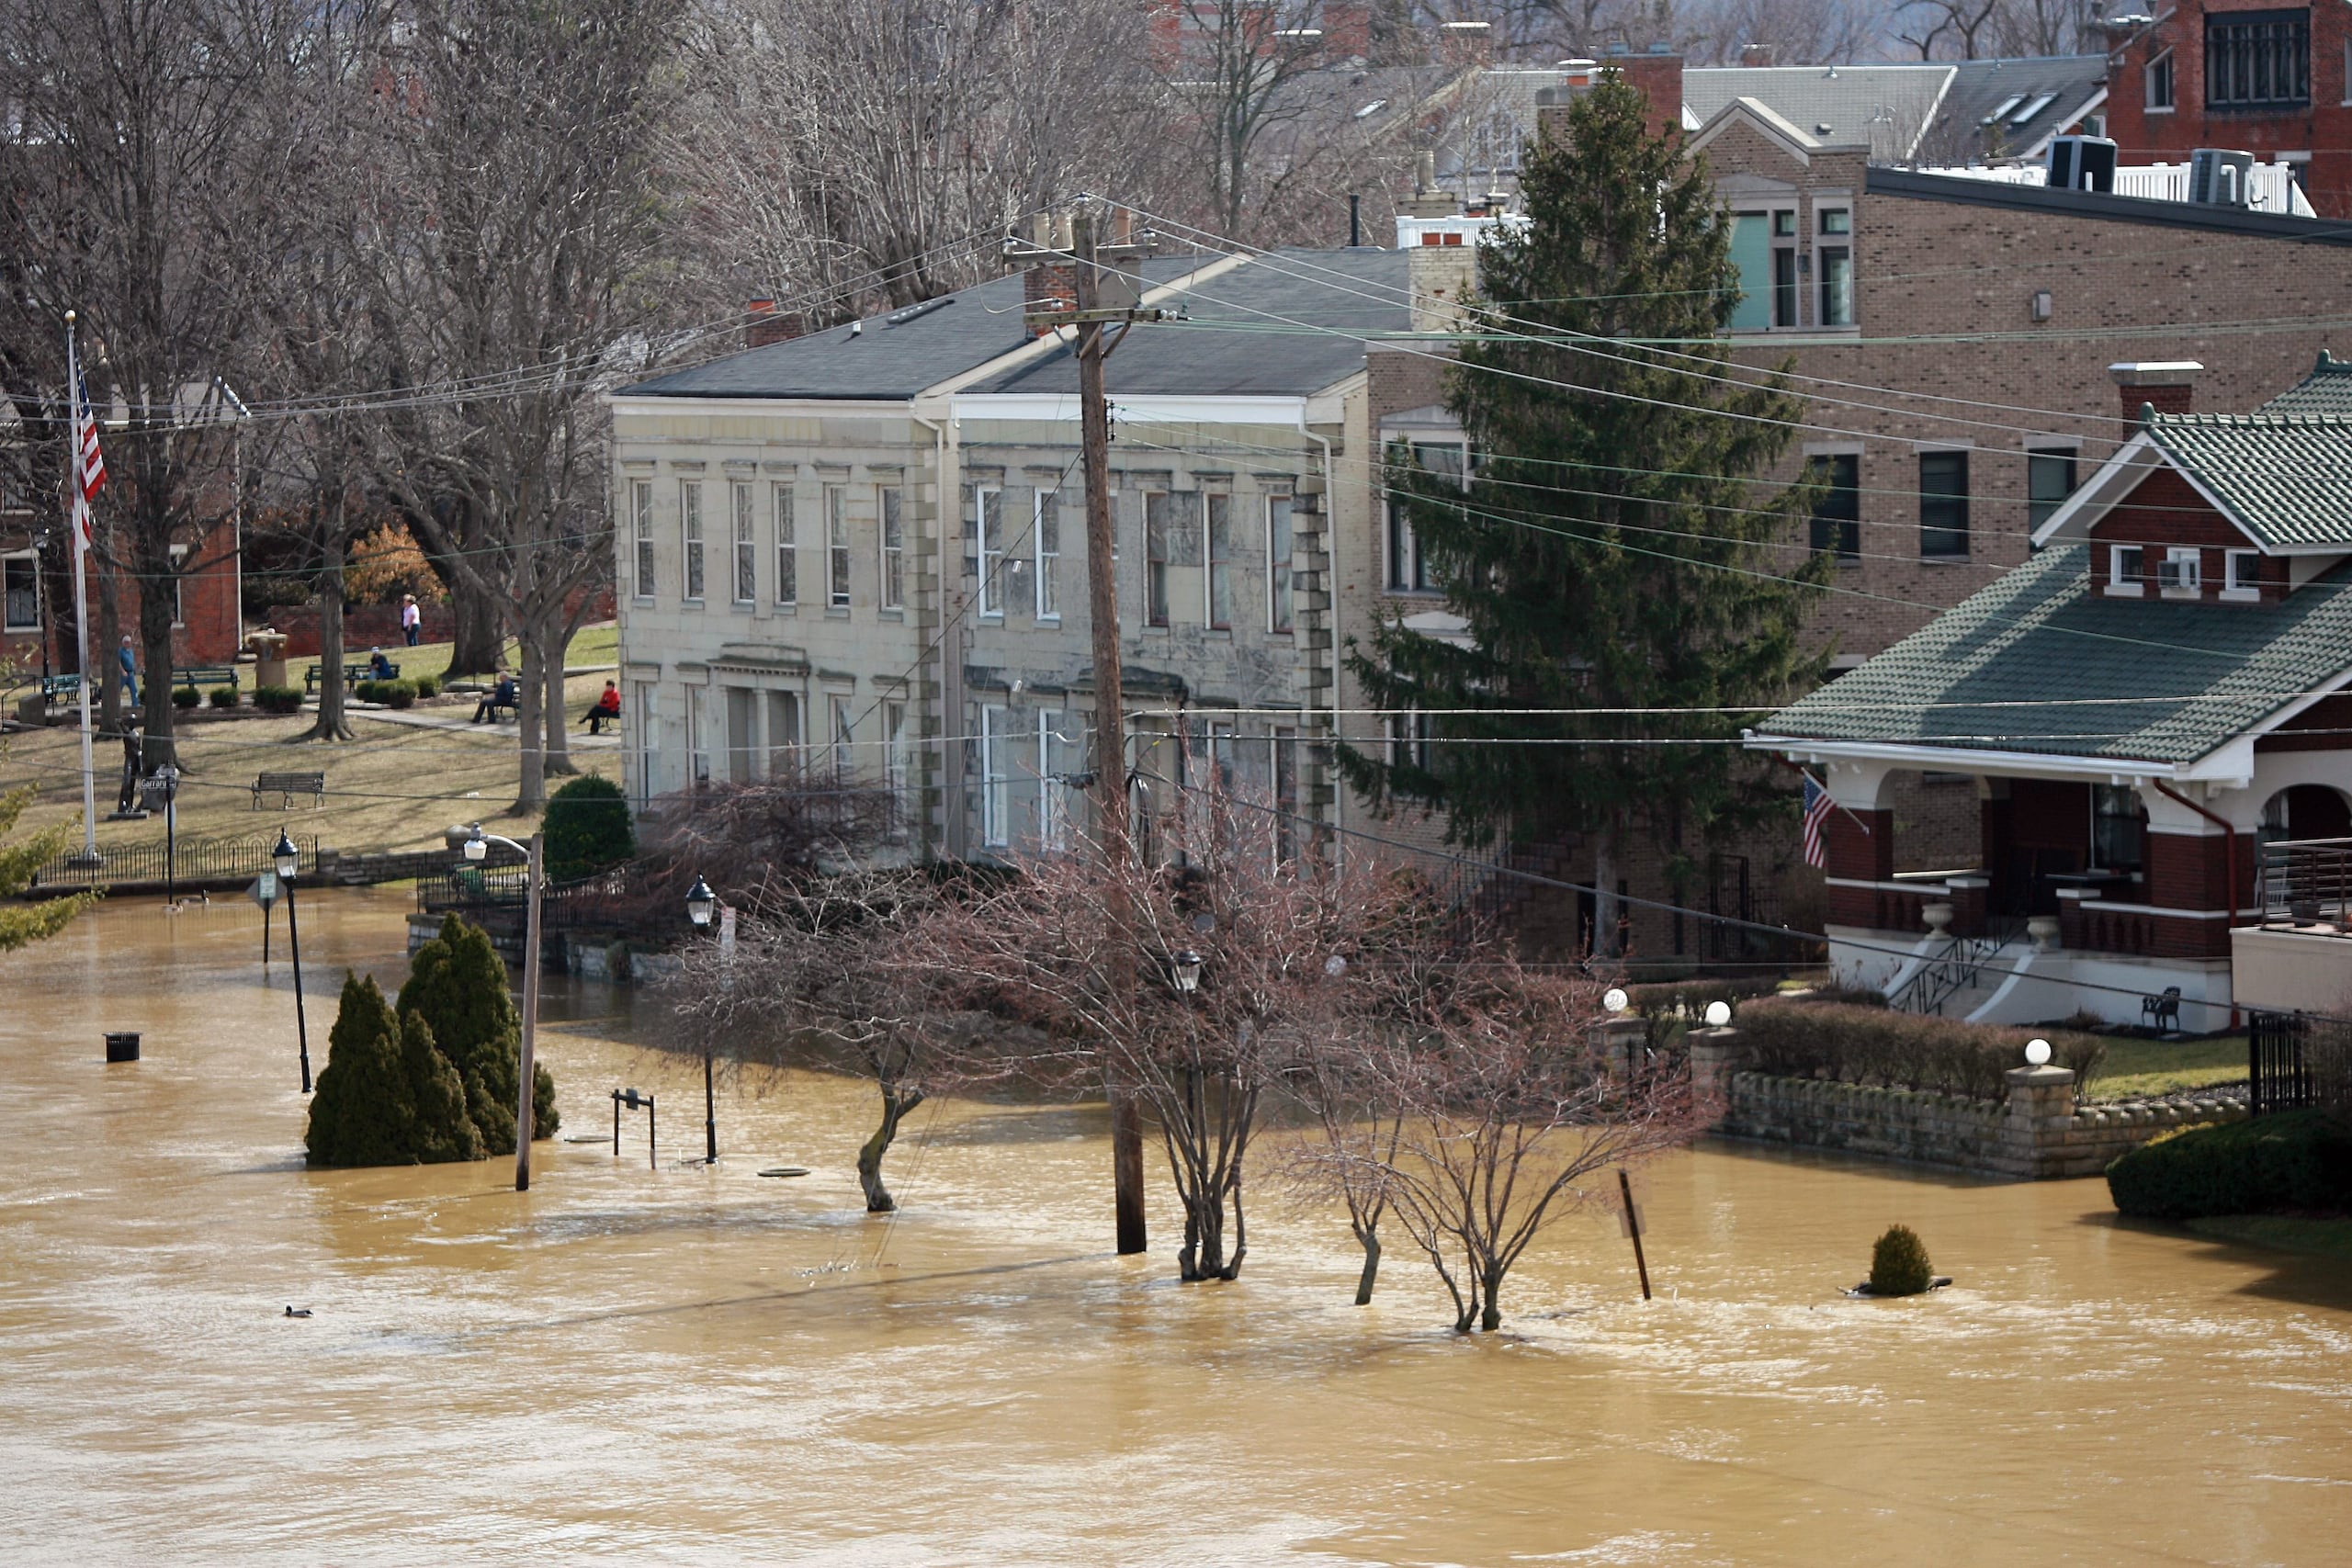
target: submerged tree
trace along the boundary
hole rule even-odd
[[[348,975],[330,1038],[329,1058],[317,1081],[306,1134],[307,1160],[315,1167],[349,1167],[452,1162],[482,1158],[488,1152],[468,1112],[468,1091],[463,1077],[436,1044],[430,1025],[413,1010],[399,1017],[371,977]]]
[[[514,1153],[520,1067],[520,1017],[510,992],[505,964],[483,929],[450,913],[436,937],[417,950],[395,1005],[401,1019],[420,1018],[463,1080],[465,1111],[488,1156]],[[560,1123],[552,1077],[544,1064],[535,1064],[533,1110],[535,1141],[553,1136]]]

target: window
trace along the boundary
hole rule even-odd
[[[2250,550],[2230,550],[2225,552],[2225,594],[2249,598],[2259,597],[2262,556],[2257,552]]]
[[[794,778],[803,770],[801,703],[797,693],[771,690],[766,694],[766,721],[767,776],[774,778]]]
[[[2143,592],[2143,547],[2138,546],[2115,545],[2109,547],[2109,584],[2110,592],[2137,596]]]
[[[1965,557],[1969,552],[1968,485],[1968,454],[1958,450],[1919,454],[1920,527],[1920,554],[1927,558]]]
[[[980,710],[979,754],[981,832],[984,846],[1000,847],[1009,844],[1010,792],[1007,710],[1001,705],[984,705]]]
[[[1859,465],[1860,453],[1836,453],[1812,457],[1817,480],[1826,486],[1815,508],[1811,522],[1812,547],[1816,553],[1833,552],[1840,561],[1856,561],[1860,556]]]
[[[876,493],[879,531],[880,607],[899,611],[904,607],[904,548],[902,491],[896,487],[880,487]]]
[[[2159,586],[2165,594],[2195,594],[2201,589],[2201,550],[2194,547],[2172,547],[2167,548],[2165,559],[2159,567]]]
[[[37,557],[30,554],[8,556],[0,566],[0,587],[5,589],[5,629],[12,632],[39,630],[40,624],[40,594]]]
[[[1292,496],[1277,495],[1266,498],[1267,578],[1269,593],[1268,626],[1270,632],[1285,633],[1293,631],[1293,554]]]
[[[1744,212],[1734,215],[1730,255],[1739,279],[1739,297],[1733,309],[1729,329],[1735,333],[1761,332],[1770,329],[1772,321],[1769,279],[1773,250],[1770,213]]]
[[[1067,848],[1069,815],[1068,786],[1058,782],[1056,775],[1068,772],[1062,757],[1068,742],[1060,733],[1065,715],[1057,711],[1042,711],[1037,715],[1038,834],[1041,847],[1053,851]]]
[[[1232,591],[1231,497],[1227,494],[1209,494],[1205,499],[1207,547],[1206,557],[1206,619],[1210,627],[1229,629],[1232,620]]]
[[[2039,528],[2075,491],[2076,477],[2076,454],[2071,449],[2041,449],[2028,452],[2029,530]]]
[[[1818,325],[1825,327],[1847,327],[1855,325],[1850,209],[1823,209],[1818,215],[1819,242],[1816,246],[1816,264],[1818,274]]]
[[[637,718],[633,763],[640,801],[650,800],[657,794],[656,761],[659,755],[656,727],[659,716],[656,685],[648,682],[634,684]]]
[[[1145,495],[1146,621],[1148,626],[1163,627],[1169,626],[1169,601],[1168,583],[1173,495],[1155,491]]]
[[[834,695],[830,700],[831,739],[831,761],[832,776],[836,783],[845,783],[854,778],[856,773],[852,698],[845,695]]]
[[[1417,712],[1387,716],[1389,764],[1393,767],[1410,767],[1428,773],[1431,761],[1430,742],[1433,730],[1431,720],[1425,715]]]
[[[1004,610],[1003,589],[1002,491],[995,488],[982,488],[976,491],[978,545],[978,613],[984,617],[1001,617]]]
[[[652,513],[654,487],[651,481],[638,480],[631,483],[631,506],[635,559],[634,592],[639,598],[651,598],[656,591],[654,527]]]
[[[1060,549],[1060,525],[1057,492],[1041,489],[1034,493],[1033,538],[1035,560],[1035,615],[1040,621],[1057,621],[1059,617],[1057,572]]]
[[[684,570],[684,594],[688,601],[699,601],[705,597],[705,572],[702,503],[702,483],[697,480],[683,480],[680,487]]]
[[[1390,592],[1428,592],[1434,586],[1403,499],[1393,495],[1387,502],[1387,586]],[[1409,448],[1416,463],[1433,475],[1449,478],[1461,486],[1467,484],[1466,446],[1459,442],[1414,442]]]
[[[2300,107],[2309,103],[2310,19],[2307,8],[2210,14],[2206,20],[2206,107],[2210,109],[2273,109]]]
[[[1772,214],[1772,298],[1771,324],[1778,329],[1800,326],[1799,310],[1798,254],[1796,245],[1797,214],[1792,209],[1778,211]]]
[[[2150,62],[2143,69],[2143,109],[2151,113],[2170,113],[2176,108],[2175,57],[2172,51],[2166,50]]]
[[[753,731],[758,694],[751,687],[727,686],[723,689],[726,718],[726,743],[729,759],[729,780],[736,784],[749,784],[756,778],[757,743]]]
[[[2145,817],[2135,787],[2095,784],[2092,788],[2092,858],[2095,867],[2108,870],[2138,871],[2142,864]]]
[[[848,486],[830,485],[825,488],[828,538],[828,604],[830,608],[847,609],[850,604],[851,553],[847,511]]]
[[[906,794],[910,783],[910,757],[908,746],[908,704],[893,700],[880,705],[885,745],[885,783],[891,796],[893,812],[902,813],[907,810]]]
[[[733,551],[734,601],[740,604],[751,604],[756,602],[756,551],[754,491],[750,483],[735,483],[730,486],[733,513]]]
[[[797,543],[794,494],[790,485],[778,483],[771,487],[775,512],[776,545],[776,574],[774,601],[781,608],[797,604]]]
[[[708,782],[711,775],[710,757],[707,750],[705,725],[706,692],[703,687],[689,684],[685,689],[687,741],[690,781],[698,786]]]

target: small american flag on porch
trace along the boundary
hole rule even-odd
[[[1835,804],[1829,793],[1808,773],[1804,774],[1803,844],[1804,863],[1810,866],[1826,869],[1826,825]]]

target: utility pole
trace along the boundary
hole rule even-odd
[[[1114,209],[1112,243],[1099,244],[1092,213],[1082,209],[1072,219],[1072,244],[1067,254],[1046,246],[1007,245],[1007,259],[1070,265],[1073,309],[1044,310],[1025,319],[1032,326],[1074,325],[1080,391],[1081,448],[1086,508],[1090,620],[1094,682],[1093,744],[1098,838],[1114,898],[1118,897],[1120,868],[1130,852],[1120,633],[1108,468],[1109,423],[1102,364],[1136,321],[1158,315],[1138,310],[1139,291],[1128,265],[1153,247],[1132,237],[1129,209]],[[1122,1256],[1147,1250],[1143,1148],[1139,1107],[1123,1084],[1105,1085],[1112,1114],[1116,1247]],[[1112,984],[1132,987],[1136,980],[1132,952],[1121,953]],[[1120,336],[1105,344],[1104,327],[1114,321],[1123,324]],[[1108,260],[1116,274],[1106,287],[1102,266]],[[1114,923],[1125,924],[1123,909],[1113,908]]]

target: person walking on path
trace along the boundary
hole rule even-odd
[[[416,647],[420,642],[422,612],[413,594],[403,595],[401,621],[406,646]]]
[[[584,719],[591,735],[602,735],[604,725],[610,724],[616,728],[621,712],[620,695],[615,682],[607,681],[600,696],[588,712]]]
[[[140,703],[136,660],[133,638],[126,634],[121,637],[119,657],[126,699],[134,707],[138,706]]]

